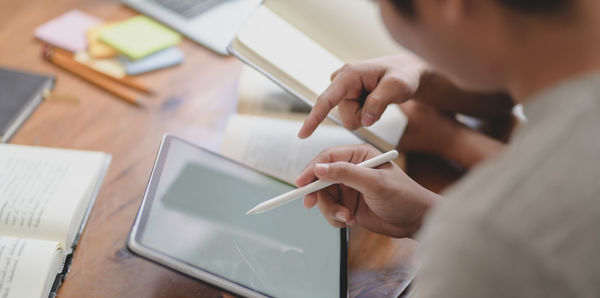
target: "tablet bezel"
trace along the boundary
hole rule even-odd
[[[143,227],[147,221],[149,215],[150,207],[153,201],[161,174],[164,167],[171,143],[175,140],[189,145],[206,153],[251,170],[259,174],[278,181],[285,184],[289,184],[266,174],[246,166],[234,160],[229,159],[202,147],[175,136],[166,134],[163,138],[139,209],[134,223],[131,229],[127,244],[129,250],[135,254],[169,269],[173,269],[186,275],[203,281],[221,288],[230,292],[248,297],[269,297],[269,295],[248,287],[244,285],[221,276],[160,252],[142,244],[138,239],[143,234],[137,232],[143,230]],[[343,228],[340,232],[340,281],[339,286],[340,292],[339,297],[347,297],[348,264],[347,259],[347,244],[348,234],[347,229]]]

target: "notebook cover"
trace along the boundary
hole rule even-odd
[[[0,142],[7,142],[16,129],[29,115],[41,101],[44,89],[51,89],[53,85],[54,81],[53,77],[29,73],[0,67],[0,97]]]

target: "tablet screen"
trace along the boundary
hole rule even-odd
[[[146,196],[135,239],[140,245],[240,285],[270,296],[283,297],[340,297],[341,251],[345,247],[341,240],[340,230],[329,226],[316,209],[306,210],[298,200],[262,214],[247,216],[246,212],[260,202],[293,189],[293,187],[173,137],[166,137]]]

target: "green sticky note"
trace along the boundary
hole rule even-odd
[[[140,15],[111,26],[100,32],[100,40],[132,59],[139,59],[158,51],[175,45],[179,43],[181,39],[180,35],[172,30],[143,15]]]

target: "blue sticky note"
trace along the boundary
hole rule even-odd
[[[119,56],[118,58],[128,75],[134,75],[160,69],[179,64],[184,60],[184,53],[177,47],[171,47],[153,54],[141,59],[136,60],[132,60],[124,56]]]

